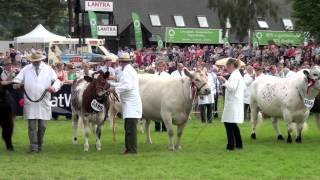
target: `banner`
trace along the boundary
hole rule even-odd
[[[165,39],[166,43],[187,43],[208,44],[223,44],[222,35],[222,30],[220,29],[210,29],[190,28],[179,28],[167,27],[166,30],[165,35]]]
[[[91,11],[88,11],[88,13],[91,29],[91,34],[92,38],[97,38],[97,30],[98,32],[97,27],[97,18],[95,12]]]
[[[280,45],[284,44],[286,45],[291,44],[296,46],[298,45],[302,45],[304,41],[304,34],[300,32],[290,31],[255,31],[253,35],[253,43],[257,43],[260,45],[267,45],[274,42],[275,44]]]
[[[111,25],[107,25],[109,26],[97,26],[97,34],[100,36],[117,36],[118,34],[117,26]]]
[[[135,37],[136,45],[136,49],[141,49],[143,48],[142,33],[141,27],[140,18],[139,14],[138,14],[134,12],[132,12],[132,19],[134,27]]]
[[[101,1],[85,1],[85,11],[96,11],[109,12],[113,12],[113,2]]]
[[[229,39],[230,38],[226,37],[223,39],[224,43],[224,47],[229,47],[230,46]]]
[[[157,44],[158,48],[161,48],[159,49],[163,48],[163,42],[160,35],[157,35],[156,38],[157,40]]]

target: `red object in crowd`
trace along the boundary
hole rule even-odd
[[[137,52],[135,53],[136,57],[136,65],[137,63],[140,67],[142,63],[142,54],[139,52]]]
[[[18,105],[22,108],[23,108],[25,103],[24,104],[24,100],[25,99],[21,98],[18,103],[20,104]]]
[[[291,48],[288,50],[288,57],[295,57],[295,49]]]

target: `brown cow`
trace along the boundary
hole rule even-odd
[[[102,72],[98,72],[98,77],[96,78],[86,76],[85,78],[77,81],[72,85],[71,94],[72,119],[73,127],[73,143],[76,144],[77,142],[77,131],[79,119],[82,120],[84,126],[85,136],[84,151],[89,151],[89,136],[90,132],[89,121],[94,128],[93,132],[95,136],[96,144],[96,148],[98,151],[101,150],[101,145],[100,141],[101,133],[101,127],[103,126],[105,118],[107,114],[109,106],[107,91],[110,86],[106,81],[109,76],[109,72],[104,73]]]

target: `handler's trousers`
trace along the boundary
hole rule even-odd
[[[227,135],[228,142],[227,145],[226,149],[229,150],[233,150],[236,148],[234,147],[242,149],[243,147],[240,131],[238,125],[235,123],[228,123],[226,122],[224,123]]]
[[[138,119],[134,118],[127,118],[126,117],[124,126],[125,130],[125,148],[126,148],[125,152],[128,153],[137,153],[137,123]]]
[[[200,111],[201,119],[202,123],[212,123],[212,117],[213,119],[212,110],[212,106],[215,106],[212,104],[201,104],[200,107]]]
[[[28,122],[28,132],[30,143],[30,150],[33,151],[41,151],[42,146],[43,142],[43,138],[45,133],[46,127],[46,122],[45,120],[29,119]]]
[[[167,130],[165,125],[163,121],[161,122],[156,122],[155,120],[155,131],[158,132],[162,132],[160,131],[164,132],[168,131]]]

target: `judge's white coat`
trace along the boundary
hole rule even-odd
[[[244,96],[244,104],[250,104],[250,91],[251,85],[254,80],[251,75],[246,73],[243,78],[245,83]]]
[[[118,95],[119,93],[121,103],[122,105],[122,109],[123,119],[130,118],[142,118],[142,105],[141,98],[139,92],[139,79],[137,73],[133,67],[129,64],[124,67],[124,68],[119,78],[119,82],[115,84],[115,90]]]
[[[244,92],[245,84],[242,76],[241,75],[239,70],[238,69],[234,71],[233,71],[230,76],[228,80],[225,82],[224,86],[226,87],[225,100],[223,113],[221,121],[223,122],[234,123],[243,123],[244,119]]]
[[[206,95],[199,95],[198,98],[198,103],[199,105],[208,104],[213,104],[214,102],[214,98],[215,86],[213,84],[213,79],[211,75],[209,73],[208,77],[208,81],[207,84],[211,91],[210,94]]]
[[[59,90],[63,83],[57,79],[57,75],[53,69],[49,66],[42,62],[40,63],[39,70],[39,75],[36,74],[35,67],[31,64],[25,66],[15,78],[13,82],[24,84],[24,88],[31,100],[38,100],[49,86],[53,83],[52,87],[57,91]],[[31,102],[24,94],[24,119],[34,119],[49,120],[52,118],[51,103],[51,93],[47,92],[43,99],[39,102]]]

